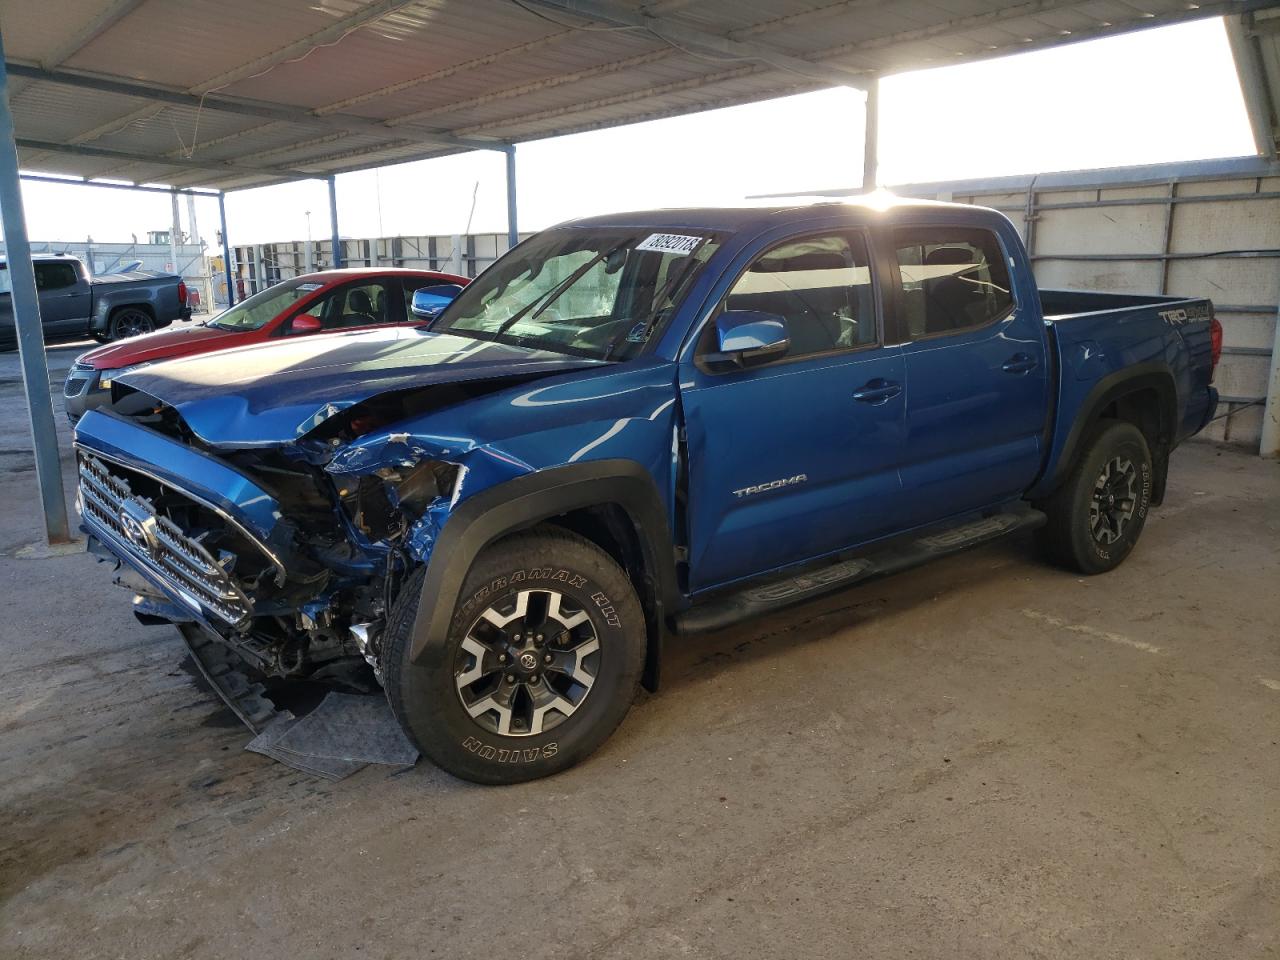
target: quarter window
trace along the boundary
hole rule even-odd
[[[912,340],[981,327],[1006,315],[1014,304],[1007,265],[995,234],[987,230],[946,227],[911,227],[894,230],[894,243],[901,279],[900,311],[905,339]]]
[[[723,303],[726,310],[753,310],[781,316],[786,322],[790,344],[786,359],[877,343],[876,317],[866,245],[858,235],[839,234],[788,241],[763,253],[736,282]]]

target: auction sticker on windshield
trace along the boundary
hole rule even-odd
[[[636,247],[637,250],[674,254],[680,256],[692,254],[702,242],[704,238],[700,237],[657,233],[651,235]]]

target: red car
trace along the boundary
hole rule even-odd
[[[250,297],[200,325],[157,332],[98,347],[80,356],[72,366],[64,386],[66,412],[73,423],[88,410],[109,401],[112,377],[123,369],[162,360],[265,342],[282,337],[370,328],[389,324],[420,325],[430,320],[410,311],[415,292],[437,286],[446,298],[456,294],[469,278],[436,272],[390,268],[356,268],[318,272],[283,281]]]

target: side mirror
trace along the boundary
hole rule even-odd
[[[293,318],[289,332],[294,335],[317,333],[324,329],[321,318],[313,314],[301,314]]]
[[[743,368],[768,362],[784,355],[790,346],[785,317],[755,310],[725,310],[716,319],[715,324],[718,352],[704,357],[705,361],[715,365]]]
[[[421,288],[416,291],[413,296],[410,309],[412,314],[416,317],[423,320],[432,320],[438,317],[451,302],[461,293],[463,288],[459,285],[450,283]]]

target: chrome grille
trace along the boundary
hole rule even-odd
[[[87,384],[94,379],[96,372],[93,367],[85,364],[76,363],[72,365],[64,384],[64,396],[70,398],[78,395],[83,392]]]
[[[228,572],[214,559],[197,538],[190,537],[173,521],[159,514],[149,500],[133,493],[126,479],[114,472],[100,459],[82,453],[79,460],[79,476],[83,518],[87,525],[122,558],[143,567],[171,589],[177,599],[211,614],[229,624],[238,625],[251,615],[252,603]]]

